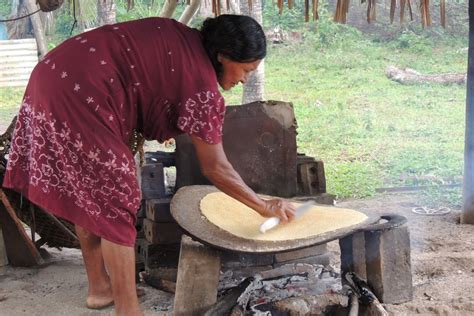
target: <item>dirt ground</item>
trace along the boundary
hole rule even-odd
[[[460,210],[452,210],[448,215],[436,216],[419,215],[412,212],[413,208],[419,206],[417,196],[412,194],[390,194],[362,200],[350,200],[339,202],[338,206],[383,213],[396,213],[406,216],[409,220],[412,249],[412,262],[414,293],[414,301],[399,305],[386,305],[387,310],[396,315],[474,315],[474,225],[459,225]],[[23,315],[91,315],[113,315],[113,307],[100,312],[87,310],[84,306],[87,289],[87,282],[80,251],[72,249],[47,249],[51,256],[42,268],[17,268],[7,267],[0,271],[0,315],[10,316]],[[171,315],[173,295],[143,285],[146,295],[141,298],[141,305],[146,315]],[[339,266],[339,251],[337,242],[330,242],[329,247],[331,254],[331,265],[336,268]]]

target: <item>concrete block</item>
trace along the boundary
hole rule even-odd
[[[174,315],[201,315],[215,303],[217,299],[217,287],[219,279],[220,263],[220,256],[219,252],[191,239],[190,237],[183,235],[181,246],[174,304]]]
[[[146,217],[151,220],[155,222],[163,223],[170,222],[175,222],[175,221],[170,212],[170,206],[171,198],[162,198],[160,199],[152,199],[146,201]]]
[[[300,259],[313,256],[320,255],[327,253],[327,245],[325,244],[321,244],[323,245],[319,245],[306,248],[297,250],[280,253],[278,253],[274,255],[275,261],[277,263],[283,263],[288,261]]]
[[[389,222],[372,226],[365,233],[365,250],[367,273],[367,282],[381,302],[388,304],[399,304],[413,299],[413,291],[411,267],[410,240],[408,227],[406,224],[406,218],[398,215],[385,215],[381,217]]]
[[[149,199],[157,199],[166,197],[163,164],[159,163],[152,164],[146,164],[140,168],[140,172],[142,196],[142,199],[148,200]]]
[[[353,272],[359,277],[365,280],[367,278],[366,273],[365,245],[364,232],[358,232],[343,238],[339,240],[339,243],[341,251],[341,274],[343,275],[348,272]]]
[[[325,177],[324,166],[323,161],[308,157],[304,157],[312,159],[300,159],[301,155],[297,161],[297,173],[298,193],[301,195],[311,195],[323,193],[326,193],[326,182]]]
[[[176,223],[157,223],[145,218],[143,224],[145,235],[146,240],[153,244],[174,244],[179,243],[183,232],[180,226]]]

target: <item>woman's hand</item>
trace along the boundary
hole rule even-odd
[[[260,215],[267,217],[278,217],[281,223],[286,223],[293,220],[295,215],[295,208],[292,203],[281,199],[273,199],[271,200],[265,200],[265,205],[263,210],[259,211]]]

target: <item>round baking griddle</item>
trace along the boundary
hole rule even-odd
[[[213,186],[196,186],[182,187],[173,197],[171,203],[171,212],[173,217],[182,228],[191,236],[203,243],[217,248],[239,252],[252,253],[272,253],[289,251],[325,243],[333,240],[338,239],[365,228],[379,221],[380,217],[364,212],[358,211],[368,216],[366,220],[358,224],[317,235],[305,238],[299,239],[280,241],[266,241],[247,239],[234,235],[220,228],[212,223],[201,213],[200,206],[200,201],[208,194],[220,191]]]

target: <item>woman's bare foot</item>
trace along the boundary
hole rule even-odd
[[[86,301],[86,307],[90,309],[103,309],[113,305],[114,303],[112,292],[111,288],[109,288],[109,293],[105,293],[105,292],[98,295],[89,295]],[[140,288],[136,289],[137,293],[137,297],[141,297],[145,295],[145,291]]]
[[[103,288],[104,289],[93,291],[89,291],[88,298],[87,296],[86,304],[87,308],[92,309],[102,309],[110,306],[114,304],[112,289],[110,283],[108,286]]]

